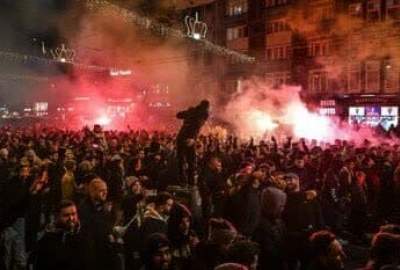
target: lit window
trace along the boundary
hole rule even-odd
[[[247,13],[248,9],[248,4],[247,0],[229,0],[227,3],[226,11],[226,15],[231,16],[241,15],[242,14]]]
[[[227,39],[228,41],[235,40],[240,38],[244,38],[248,36],[248,33],[247,26],[237,26],[239,27],[228,28],[227,31]]]

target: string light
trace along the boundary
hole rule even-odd
[[[126,22],[130,22],[135,24],[142,28],[147,30],[152,31],[162,36],[167,36],[176,38],[181,39],[186,39],[188,38],[187,34],[180,30],[170,27],[144,16],[142,16],[133,11],[130,11],[124,8],[120,7],[105,0],[86,0],[85,2],[90,9],[103,8],[103,12],[115,12],[119,16],[123,18]],[[214,53],[218,55],[231,58],[238,62],[247,63],[251,63],[255,62],[255,58],[242,53],[237,52],[213,43],[208,40],[204,39],[196,39],[195,42],[202,45],[205,49]]]
[[[21,62],[35,62],[45,64],[58,64],[56,63],[66,64],[66,63],[78,68],[91,70],[98,71],[109,71],[113,69],[112,67],[108,67],[95,65],[89,65],[69,60],[65,58],[50,59],[48,58],[22,54],[14,52],[10,52],[0,51],[0,58],[2,58],[10,61]]]

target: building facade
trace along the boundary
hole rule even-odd
[[[222,89],[229,94],[240,90],[241,80],[253,76],[258,76],[275,88],[285,85],[296,85],[302,87],[302,98],[323,114],[336,115],[354,122],[361,122],[373,125],[381,124],[386,127],[397,124],[400,87],[400,1],[396,0],[217,0],[209,2],[206,6],[213,6],[213,12],[205,13],[204,17],[213,17],[213,35],[211,40],[232,49],[256,57],[256,64],[243,64],[228,59],[224,61],[224,66],[215,69],[221,82]]]

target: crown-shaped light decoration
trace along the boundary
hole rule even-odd
[[[75,52],[73,49],[70,49],[66,48],[65,44],[61,44],[61,47],[57,47],[56,49],[51,49],[50,52],[54,60],[59,61],[64,63],[67,62],[74,62]]]
[[[187,30],[187,36],[194,39],[198,40],[203,39],[205,38],[208,30],[207,24],[203,22],[199,21],[198,15],[197,11],[194,18],[190,16],[187,15],[185,18],[185,23]]]

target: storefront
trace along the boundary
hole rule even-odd
[[[340,117],[343,121],[347,121],[351,124],[357,124],[366,125],[374,127],[380,125],[387,130],[392,126],[396,127],[399,123],[399,114],[400,100],[399,96],[395,95],[342,95],[334,98],[326,99],[321,99],[320,102],[319,112],[323,115]]]

